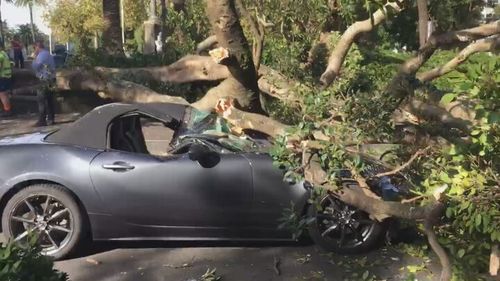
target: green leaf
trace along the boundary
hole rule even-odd
[[[440,175],[440,180],[441,180],[446,183],[451,183],[451,179],[449,177],[447,173],[443,172],[441,172]]]
[[[477,227],[481,225],[482,220],[482,216],[481,214],[477,214],[475,218],[475,224]]]
[[[476,96],[478,95],[480,91],[478,87],[473,87],[475,88],[472,88],[470,92],[471,96],[475,97]]]
[[[369,276],[369,271],[367,270],[363,273],[362,278],[364,280],[366,280]]]
[[[461,258],[465,255],[465,249],[460,249],[457,253],[458,257]]]
[[[453,213],[453,212],[452,208],[447,208],[446,211],[446,216],[447,218],[451,218]]]
[[[472,135],[470,136],[475,136],[480,134],[481,132],[481,130],[473,130],[470,134]]]
[[[441,103],[444,105],[447,105],[448,104],[455,99],[457,95],[453,93],[447,93],[449,94],[445,94],[441,99]]]

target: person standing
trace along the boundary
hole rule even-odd
[[[10,59],[8,55],[5,50],[5,47],[3,41],[0,41],[0,99],[3,106],[3,110],[0,114],[0,117],[7,117],[12,115],[11,105],[8,91],[9,92],[11,88],[12,69]]]
[[[15,67],[18,68],[24,68],[24,64],[23,47],[22,43],[20,42],[18,34],[17,36],[16,34],[11,42],[11,47],[13,50],[14,55],[14,59]]]
[[[54,114],[55,100],[53,90],[55,83],[55,65],[53,57],[45,48],[43,41],[38,41],[34,44],[35,50],[35,58],[32,64],[32,67],[38,79],[43,82],[43,86],[37,89],[37,94],[39,117],[35,126],[42,126],[53,125],[55,120],[55,112]]]

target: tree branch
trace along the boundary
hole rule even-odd
[[[413,76],[420,68],[434,53],[439,47],[456,45],[458,43],[469,42],[500,33],[500,21],[496,21],[476,27],[457,31],[453,31],[441,34],[433,34],[424,46],[420,48],[416,56],[408,60],[401,66],[399,74],[408,75]]]
[[[470,44],[466,47],[455,57],[444,65],[435,68],[431,70],[417,75],[417,79],[423,82],[430,81],[446,74],[453,70],[468,59],[472,55],[476,53],[483,52],[498,50],[500,46],[500,36],[496,35],[496,36],[481,39]]]
[[[343,34],[339,42],[338,42],[330,56],[328,65],[325,71],[321,76],[320,81],[325,87],[328,86],[339,76],[341,68],[351,46],[356,38],[361,34],[371,31],[376,26],[385,21],[390,10],[398,13],[404,9],[399,4],[399,2],[388,2],[383,8],[378,10],[368,19],[363,21],[359,21],[351,25]]]
[[[288,126],[285,125],[269,117],[255,113],[245,112],[239,109],[234,106],[234,100],[230,98],[220,98],[215,107],[217,113],[220,115],[235,127],[234,130],[240,133],[244,130],[252,130],[264,133],[271,137],[275,138],[284,134]]]
[[[445,208],[444,204],[438,203],[433,206],[429,213],[424,220],[424,233],[426,234],[429,244],[438,257],[441,263],[442,269],[440,277],[440,281],[446,281],[451,280],[452,272],[450,260],[446,252],[443,247],[439,243],[438,238],[434,230],[434,226],[437,222],[441,216]]]
[[[380,173],[374,176],[376,177],[380,177],[392,175],[396,174],[400,172],[408,167],[419,157],[425,154],[425,153],[432,147],[428,146],[426,148],[418,150],[415,154],[413,154],[411,158],[400,166],[396,168],[391,171]]]
[[[104,78],[95,73],[81,69],[71,70],[57,73],[56,83],[56,87],[61,90],[87,90],[99,93],[103,93],[105,96],[117,101],[133,103],[169,102],[172,103],[189,104],[186,100],[180,97],[164,95],[156,92],[142,85],[127,81]]]
[[[214,35],[207,37],[206,39],[199,43],[198,42],[196,52],[199,56],[202,52],[207,51],[212,48],[218,43],[217,41],[217,37]]]
[[[236,80],[247,89],[247,93],[251,100],[247,106],[240,104],[253,112],[263,112],[260,102],[259,90],[257,80],[257,74],[250,49],[242,28],[240,24],[238,15],[236,9],[235,0],[208,0],[206,6],[206,12],[212,27],[214,33],[220,46],[228,51],[230,57],[222,63],[227,66],[230,72],[230,76]]]
[[[104,75],[112,76],[118,79],[128,79],[132,78],[147,81],[153,81],[177,83],[184,83],[198,81],[211,81],[222,80],[230,76],[230,72],[226,66],[215,63],[211,57],[207,56],[188,55],[167,66],[134,68],[116,68],[96,67],[95,69],[99,74]]]

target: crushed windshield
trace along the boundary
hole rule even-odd
[[[254,139],[245,134],[238,136],[231,132],[230,125],[226,120],[213,113],[201,111],[195,109],[191,109],[191,112],[185,121],[185,126],[181,134],[180,138],[183,138],[195,135],[208,135],[216,137],[219,144],[228,149],[235,151],[258,152],[265,152],[270,144],[266,141]]]

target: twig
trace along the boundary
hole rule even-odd
[[[409,160],[400,166],[391,171],[380,173],[374,176],[375,177],[380,177],[392,175],[396,174],[407,168],[409,166],[420,156],[426,153],[431,147],[432,146],[427,146],[426,148],[418,150]]]
[[[274,266],[273,266],[275,273],[279,276],[281,273],[279,266],[280,266],[281,262],[279,257],[274,257]]]
[[[404,204],[407,203],[411,203],[416,201],[425,197],[424,195],[419,195],[421,196],[417,196],[409,199],[404,199],[400,202]]]

